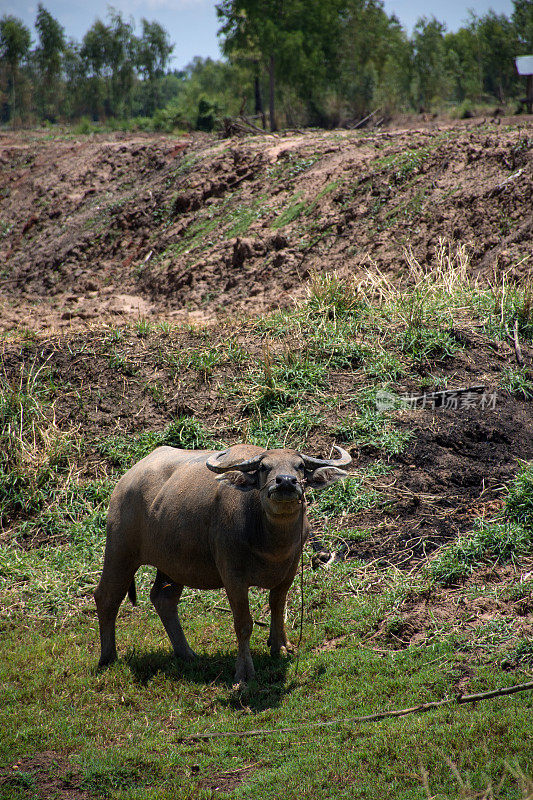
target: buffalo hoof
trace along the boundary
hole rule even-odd
[[[236,663],[236,670],[234,678],[234,685],[244,685],[255,677],[255,669],[252,661],[249,656],[246,660],[238,656]]]
[[[116,652],[114,655],[103,657],[101,657],[98,663],[97,667],[97,671],[101,671],[103,670],[112,664],[117,660]]]
[[[197,654],[188,646],[187,647],[179,650],[179,651],[175,650],[174,652],[176,657],[181,660],[187,662],[191,662],[197,658]]]
[[[271,645],[270,649],[270,653],[272,657],[278,657],[280,656],[285,657],[295,652],[297,648],[287,641],[285,644],[279,645]]]

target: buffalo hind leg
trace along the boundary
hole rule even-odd
[[[194,658],[195,654],[188,644],[182,629],[177,610],[177,606],[183,590],[183,585],[176,584],[161,571],[157,570],[156,578],[150,593],[150,598],[161,620],[169,638],[176,656],[185,660],[190,660]]]
[[[271,590],[269,594],[269,603],[271,614],[270,634],[267,642],[270,648],[270,652],[273,657],[281,654],[285,655],[295,649],[288,639],[286,631],[284,618],[286,601],[288,590],[293,580],[289,584],[285,583]]]
[[[251,656],[249,644],[253,626],[253,620],[250,613],[248,595],[248,587],[230,587],[226,586],[226,591],[232,611],[234,620],[234,626],[238,643],[238,655],[236,661],[235,683],[245,683],[249,680],[254,678],[255,674],[255,670]]]
[[[127,568],[122,564],[115,570],[108,562],[104,561],[104,567],[101,578],[94,594],[98,614],[101,648],[101,653],[98,667],[99,669],[113,662],[117,657],[115,633],[116,619],[119,608],[130,587],[138,565]]]

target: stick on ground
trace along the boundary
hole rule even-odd
[[[510,687],[506,687],[471,695],[459,695],[455,697],[431,702],[408,708],[381,712],[368,715],[337,719],[315,723],[305,723],[297,726],[273,729],[255,729],[243,731],[214,732],[210,733],[194,734],[180,738],[180,742],[191,742],[217,738],[243,738],[284,733],[298,732],[307,729],[312,729],[337,726],[341,724],[346,725],[352,725],[375,721],[390,717],[398,717],[416,713],[422,713],[439,707],[456,703],[463,704],[512,694],[533,689],[533,681]]]

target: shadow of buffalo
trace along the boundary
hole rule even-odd
[[[130,650],[124,655],[124,660],[131,671],[135,681],[143,685],[147,684],[160,673],[172,681],[194,683],[200,685],[218,685],[222,687],[232,688],[234,683],[235,661],[235,654],[218,652],[214,654],[199,654],[193,661],[187,662],[179,660],[167,649],[153,649],[141,652]],[[271,657],[268,653],[252,652],[256,673],[255,679],[249,682],[245,688],[234,691],[226,701],[221,702],[229,707],[242,708],[241,698],[245,692],[247,707],[256,713],[278,706],[285,695],[290,693],[296,685],[293,681],[286,685],[287,672],[293,657]]]

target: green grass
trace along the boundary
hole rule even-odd
[[[533,287],[530,281],[521,285],[507,284],[503,278],[502,283],[497,285],[492,285],[485,289],[479,289],[473,294],[472,303],[483,320],[486,332],[491,338],[508,339],[513,333],[516,324],[519,340],[533,341]]]
[[[469,575],[483,563],[504,563],[508,561],[517,559],[520,555],[531,552],[533,541],[530,533],[521,526],[513,524],[478,522],[472,532],[460,537],[450,545],[440,550],[438,556],[431,562],[430,571],[433,578],[444,585],[450,585],[459,582]]]
[[[249,204],[240,203],[236,205],[228,211],[226,218],[231,222],[224,227],[224,237],[228,239],[244,235],[252,224],[263,217],[269,216],[271,212],[270,208],[266,204],[266,197],[264,194]]]
[[[395,651],[363,644],[385,611],[394,609],[397,596],[345,592],[348,581],[357,582],[358,570],[346,563],[333,572],[305,573],[303,645],[299,662],[271,659],[266,653],[266,631],[258,627],[251,642],[258,675],[245,691],[231,688],[235,647],[230,617],[215,608],[228,606],[221,593],[186,591],[182,615],[186,630],[200,657],[194,664],[182,665],[172,658],[158,619],[141,598],[141,609],[134,613],[125,605],[118,619],[118,637],[121,656],[116,666],[96,674],[97,647],[94,614],[88,605],[66,620],[32,616],[32,625],[20,626],[16,617],[3,622],[0,669],[4,700],[0,708],[0,722],[3,732],[0,759],[13,777],[0,785],[0,797],[12,798],[38,784],[40,772],[31,766],[13,775],[9,765],[35,753],[62,753],[69,773],[90,796],[122,800],[231,797],[292,798],[424,798],[423,773],[428,774],[432,793],[440,797],[470,797],[460,791],[451,763],[462,780],[478,790],[505,777],[503,798],[520,798],[519,779],[506,765],[523,775],[532,774],[527,694],[461,707],[448,707],[428,713],[358,725],[345,721],[354,716],[408,706],[452,694],[462,656],[446,638],[427,646]],[[526,657],[512,673],[502,671],[490,660],[477,662],[472,691],[517,683],[528,662],[525,643],[515,651]],[[243,731],[257,729],[281,731],[252,738],[213,738],[203,742],[183,741],[183,737],[205,732]],[[295,626],[298,615],[298,594],[292,591],[288,623]],[[265,594],[253,592],[252,613],[260,618]],[[339,723],[325,728],[304,726],[335,720]],[[282,733],[284,727],[298,727],[297,733]],[[336,647],[327,649],[322,644],[338,639]]]
[[[257,415],[267,413],[280,413],[306,396],[313,397],[323,396],[329,372],[327,363],[318,359],[307,350],[299,351],[287,349],[276,355],[265,344],[262,357],[251,366],[246,378],[227,385],[223,391],[240,399],[244,410]]]
[[[422,165],[441,142],[441,137],[437,137],[438,145],[436,141],[428,146],[409,149],[405,149],[398,153],[375,159],[372,164],[373,168],[383,171],[391,171],[397,182],[401,182],[409,178],[420,169]]]
[[[172,422],[162,431],[146,431],[134,436],[119,436],[105,437],[97,442],[97,448],[100,454],[106,457],[110,463],[121,471],[125,471],[142,458],[150,453],[154,448],[165,445],[185,449],[208,449],[217,447],[217,442],[204,427],[201,422],[192,416],[181,416]]]
[[[50,384],[45,364],[40,367],[34,361],[28,368],[22,363],[17,377],[9,381],[5,375],[0,375],[0,495],[2,499],[0,515],[0,523],[5,524],[11,519],[19,517],[23,518],[47,505],[51,494],[55,497],[64,491],[65,478],[69,470],[69,459],[80,448],[75,438],[62,433],[55,424],[49,405]]]
[[[187,331],[181,348],[176,331],[154,325],[108,331],[99,356],[122,371],[133,365],[142,378],[144,363],[124,354],[139,348],[166,374],[207,391],[209,399],[231,398],[232,418],[180,416],[161,430],[144,430],[128,436],[105,433],[80,444],[81,432],[60,430],[54,422],[53,400],[65,389],[59,374],[30,361],[11,379],[0,380],[0,486],[4,516],[0,554],[0,730],[0,799],[52,797],[54,790],[34,756],[48,761],[62,791],[74,785],[96,800],[211,800],[215,798],[361,798],[365,800],[490,797],[488,786],[498,800],[526,797],[533,769],[529,693],[360,725],[348,721],[355,716],[455,696],[459,679],[467,675],[469,693],[531,680],[533,644],[517,614],[501,612],[461,629],[460,615],[444,622],[432,608],[452,582],[454,601],[467,613],[472,599],[489,597],[526,604],[531,596],[531,579],[509,584],[460,584],[482,566],[508,562],[520,566],[533,550],[533,466],[525,464],[509,486],[502,516],[477,523],[471,532],[440,548],[427,571],[417,574],[353,559],[313,572],[306,549],[303,572],[303,625],[299,659],[271,659],[266,645],[267,591],[251,589],[251,611],[257,623],[251,642],[258,677],[245,689],[232,688],[236,643],[225,592],[184,589],[181,607],[183,626],[199,658],[189,665],[177,662],[148,597],[154,569],[142,568],[137,575],[139,608],[123,603],[118,620],[119,662],[97,673],[98,635],[93,593],[102,566],[107,502],[117,477],[158,445],[220,449],[237,436],[261,446],[325,447],[325,438],[375,454],[377,458],[323,492],[308,492],[310,518],[321,539],[333,545],[375,539],[384,509],[392,519],[394,507],[372,479],[390,471],[388,457],[405,449],[410,432],[376,408],[376,393],[402,377],[418,380],[420,366],[435,367],[452,352],[449,329],[471,312],[493,336],[502,335],[501,308],[487,294],[481,304],[454,261],[454,269],[422,274],[412,265],[417,292],[395,289],[385,280],[359,283],[326,273],[314,276],[304,303],[253,323],[233,336],[213,340],[213,331]],[[415,605],[427,603],[428,618],[415,643],[401,642]],[[287,625],[293,642],[299,639],[300,595],[299,578],[289,593]],[[188,735],[262,729],[260,737],[184,740]],[[145,395],[155,402],[164,398],[168,382],[160,376]],[[505,319],[512,328],[522,297]],[[417,166],[400,160],[396,169],[414,172]],[[92,341],[82,352],[85,357],[97,357]],[[352,516],[362,513],[365,527],[355,528]],[[284,174],[308,166],[287,162]],[[329,727],[300,727],[334,721]],[[520,337],[529,335],[522,320]]]
[[[262,414],[260,411],[245,423],[243,439],[252,444],[271,449],[281,447],[303,448],[310,434],[317,428],[323,424],[323,418],[314,407],[298,402],[296,405],[288,408],[277,409],[272,413]]]
[[[500,387],[517,397],[524,400],[529,400],[533,399],[533,372],[524,368],[510,366],[506,366],[502,371],[500,379]]]
[[[395,456],[404,450],[412,435],[409,431],[399,429],[388,421],[385,415],[374,408],[365,407],[360,414],[345,417],[335,426],[333,432],[339,441],[360,446],[369,446]]]
[[[315,493],[311,491],[310,496],[311,501],[310,508],[310,514],[313,519],[325,521],[336,519],[338,523],[347,515],[378,506],[384,507],[383,497],[380,493],[364,487],[363,482],[363,476],[355,477],[350,476],[343,481],[337,482],[323,491]]]
[[[504,511],[501,519],[494,521],[478,520],[472,532],[460,536],[449,544],[441,548],[430,564],[429,569],[433,579],[444,585],[454,584],[463,580],[482,564],[514,562],[525,554],[530,554],[533,550],[533,464],[525,464],[519,473],[509,486]]]
[[[277,230],[281,228],[297,219],[308,209],[308,205],[307,201],[301,199],[303,192],[299,191],[294,196],[285,208],[277,216],[271,224],[272,229]]]
[[[520,525],[529,530],[533,530],[533,463],[529,463],[524,462],[518,474],[508,487],[505,505],[505,515],[507,519]]]
[[[280,159],[267,170],[267,179],[272,183],[278,183],[282,181],[292,184],[296,178],[307,171],[321,158],[321,154],[315,154],[308,156],[301,156],[295,153],[288,152],[284,159]]]

